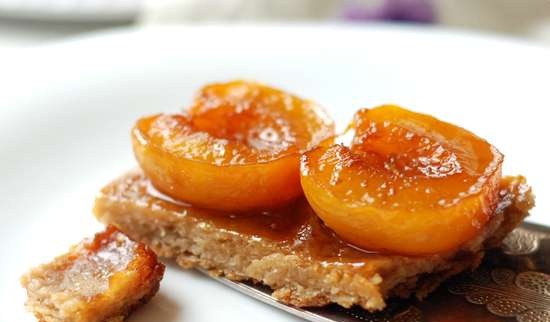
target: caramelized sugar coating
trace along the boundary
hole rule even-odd
[[[344,239],[364,249],[412,255],[434,254],[453,250],[477,235],[489,220],[497,204],[503,156],[490,144],[466,130],[427,115],[416,113],[394,106],[383,106],[373,109],[363,109],[357,112],[349,129],[352,140],[349,146],[337,144],[330,147],[320,147],[305,154],[302,159],[301,181],[306,197],[315,211],[325,223]]]
[[[276,89],[255,83],[239,81],[210,85],[201,89],[187,114],[157,115],[140,119],[132,132],[134,151],[139,164],[158,190],[176,199],[189,202],[201,207],[232,211],[243,211],[253,209],[275,207],[289,202],[302,194],[299,175],[300,153],[333,136],[334,125],[321,108],[313,103]]]
[[[57,258],[52,262],[35,268],[22,277],[22,284],[27,289],[28,299],[26,306],[42,322],[88,322],[121,321],[135,308],[144,303],[156,293],[164,272],[164,265],[157,261],[157,256],[145,245],[130,240],[127,236],[110,226],[103,232],[97,234],[93,240],[85,240],[71,249],[68,253]]]

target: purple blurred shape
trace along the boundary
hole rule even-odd
[[[355,20],[379,20],[402,21],[411,22],[432,23],[436,21],[435,12],[432,1],[428,0],[384,0],[380,6],[373,8],[367,8],[356,6],[352,6],[344,10],[344,19]]]

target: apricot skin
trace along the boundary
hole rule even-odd
[[[175,199],[201,207],[233,212],[237,212],[278,207],[302,195],[299,172],[301,152],[333,136],[333,124],[319,107],[310,102],[272,88],[255,83],[237,81],[228,83],[210,85],[201,90],[187,114],[157,115],[140,119],[132,131],[133,149],[139,164],[156,189]]]
[[[485,141],[463,129],[426,115],[415,113],[393,106],[384,106],[370,110],[359,110],[350,129],[354,137],[350,146],[336,145],[329,147],[320,147],[306,153],[302,158],[302,168],[301,183],[306,197],[318,216],[343,239],[365,250],[408,255],[427,255],[452,251],[479,234],[494,212],[498,201],[498,189],[501,178],[502,155],[493,147]]]

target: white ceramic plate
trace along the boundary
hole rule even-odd
[[[434,115],[468,128],[496,145],[506,156],[505,173],[522,173],[528,177],[539,197],[530,221],[550,225],[548,128],[549,119],[545,114],[550,104],[550,49],[505,39],[424,28],[373,25],[363,27],[355,26],[212,26],[200,28],[183,27],[137,30],[124,30],[95,35],[2,57],[0,64],[0,304],[0,321],[34,321],[23,309],[24,293],[18,282],[19,276],[29,268],[66,250],[69,245],[101,228],[90,213],[94,197],[100,187],[127,170],[136,167],[130,148],[129,129],[139,116],[165,111],[177,111],[188,103],[194,91],[204,83],[237,78],[256,79],[314,99],[324,105],[342,128],[357,108],[391,102]],[[282,321],[296,318],[248,298],[193,271],[184,272],[169,266],[158,297],[131,317],[130,321]]]

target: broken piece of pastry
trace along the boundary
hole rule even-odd
[[[157,292],[164,273],[164,265],[157,261],[157,256],[146,246],[132,240],[112,226],[110,226],[90,240],[85,240],[71,248],[69,252],[56,258],[52,262],[35,267],[21,278],[22,285],[26,288],[28,297],[26,307],[42,322],[120,322],[135,309],[149,300]]]
[[[101,190],[95,205],[95,215],[101,222],[114,225],[133,238],[147,244],[161,256],[173,258],[184,268],[199,267],[234,280],[252,280],[273,288],[273,296],[285,303],[297,306],[320,306],[333,303],[346,307],[358,305],[370,311],[382,310],[388,297],[425,296],[447,278],[478,265],[487,249],[494,247],[526,217],[534,202],[531,190],[523,177],[501,177],[502,155],[490,144],[464,129],[428,116],[392,106],[358,111],[350,127],[352,140],[346,144],[333,144],[334,125],[317,106],[294,96],[256,83],[238,81],[207,86],[202,90],[188,112],[175,115],[159,115],[139,120],[132,133],[135,154],[142,170],[124,175]]]

